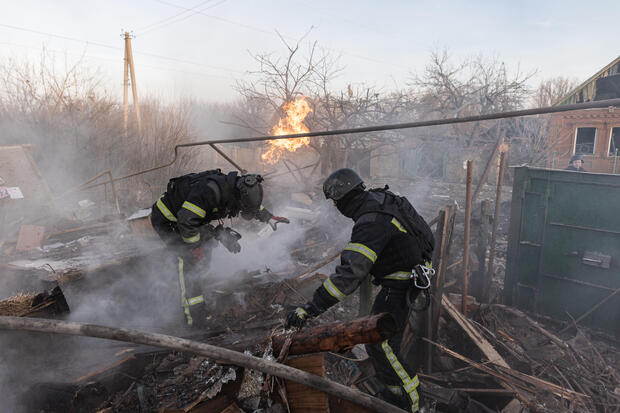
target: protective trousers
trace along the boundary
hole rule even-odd
[[[200,325],[206,320],[206,309],[204,304],[205,300],[200,284],[200,280],[194,270],[189,278],[186,274],[193,269],[193,265],[188,265],[192,260],[178,255],[177,260],[178,279],[180,290],[181,302],[187,326]]]
[[[205,300],[203,295],[197,266],[194,263],[189,249],[181,240],[176,222],[171,221],[162,214],[157,208],[153,208],[151,216],[151,222],[154,229],[170,251],[174,252],[176,257],[176,269],[180,294],[180,298],[186,323],[190,326],[204,322],[206,317],[206,309],[204,303]],[[203,266],[209,261],[211,249],[206,242],[202,247],[205,251],[206,258],[199,264]]]
[[[401,341],[406,324],[409,311],[406,299],[407,290],[382,287],[375,300],[371,311],[373,315],[388,311],[394,318],[397,326],[397,333],[391,338],[380,343],[366,345],[366,349],[376,371],[376,378],[384,384],[386,388],[382,395],[386,401],[398,404],[406,398],[410,404],[412,412],[417,412],[419,408],[419,397],[417,389],[419,382],[418,377],[399,353]]]

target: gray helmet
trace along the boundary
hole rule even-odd
[[[236,187],[239,192],[239,202],[241,211],[247,213],[257,212],[262,204],[263,192],[261,183],[263,180],[262,176],[257,174],[247,174],[237,178]]]
[[[570,159],[569,163],[571,163],[577,160],[584,162],[584,158],[582,154],[574,154]]]
[[[356,172],[348,168],[343,168],[337,170],[330,174],[323,184],[323,191],[327,199],[331,199],[337,201],[341,199],[355,188],[359,186],[364,188],[362,179]]]

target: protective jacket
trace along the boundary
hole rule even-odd
[[[430,253],[419,234],[412,234],[400,220],[383,207],[394,195],[387,191],[370,190],[357,193],[351,200],[347,200],[346,205],[337,205],[341,212],[355,221],[350,241],[341,253],[341,264],[336,267],[335,273],[316,290],[312,302],[322,312],[355,291],[364,278],[371,273],[374,283],[386,287],[407,290],[411,285],[411,271],[417,265],[430,261]],[[429,250],[432,252],[432,242]]]
[[[153,206],[154,214],[159,213],[170,223],[175,226],[184,244],[192,248],[196,247],[201,241],[200,228],[211,221],[239,215],[239,196],[235,186],[237,179],[237,172],[232,172],[226,175],[217,169],[194,174],[190,174],[171,179],[167,185],[167,189]],[[262,207],[259,212],[251,216],[243,215],[246,219],[256,218],[266,223],[272,215]]]

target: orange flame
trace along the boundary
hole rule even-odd
[[[312,111],[304,95],[290,102],[284,104],[283,108],[286,114],[286,118],[281,118],[278,123],[273,129],[273,135],[278,136],[290,134],[309,132],[309,129],[303,124],[304,118]],[[285,151],[294,152],[301,147],[308,146],[311,140],[307,137],[299,138],[284,139],[268,141],[270,147],[267,152],[261,155],[262,160],[270,164],[274,164],[278,161]]]

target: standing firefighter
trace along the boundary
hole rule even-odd
[[[152,207],[151,222],[158,235],[177,256],[179,285],[181,293],[181,301],[187,324],[192,325],[195,317],[198,323],[204,321],[205,316],[204,300],[200,280],[195,273],[190,277],[186,277],[187,272],[210,255],[210,245],[218,241],[231,252],[238,253],[241,248],[238,241],[241,237],[239,233],[220,224],[215,227],[210,225],[211,221],[234,217],[240,214],[245,220],[256,219],[262,222],[268,222],[275,231],[278,222],[290,222],[285,218],[274,216],[262,206],[263,190],[261,183],[264,179],[258,174],[248,174],[239,176],[236,171],[225,174],[218,169],[185,175],[172,179],[168,182],[167,189]]]
[[[396,320],[398,332],[395,336],[379,344],[367,345],[367,350],[377,373],[377,377],[385,386],[381,393],[382,398],[396,405],[418,411],[419,399],[417,388],[419,383],[418,377],[399,354],[400,344],[408,315],[407,293],[411,290],[413,300],[421,290],[414,287],[416,273],[424,273],[423,277],[427,277],[434,244],[432,231],[406,198],[395,195],[386,188],[366,190],[362,180],[354,170],[345,168],[333,172],[323,184],[323,190],[327,199],[331,199],[342,214],[355,222],[350,241],[341,253],[341,263],[330,277],[315,292],[312,300],[288,314],[286,320],[286,326],[301,327],[308,318],[317,316],[355,291],[365,277],[372,273],[374,283],[382,286],[373,304],[372,315],[388,311]]]

